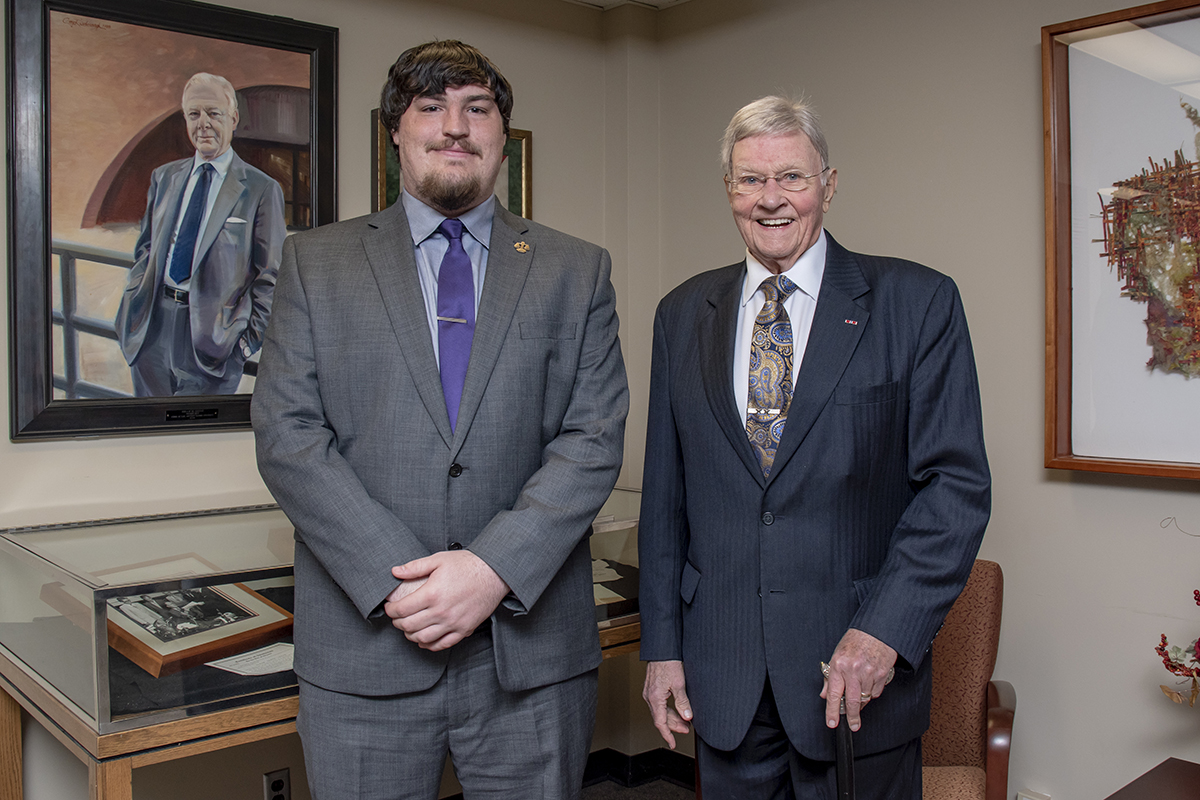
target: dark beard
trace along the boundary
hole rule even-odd
[[[477,176],[472,176],[456,181],[448,180],[444,176],[431,174],[424,177],[416,187],[420,197],[424,198],[429,205],[449,214],[469,210],[481,191],[481,182]]]

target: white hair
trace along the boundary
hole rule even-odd
[[[224,77],[200,71],[192,76],[185,85],[182,96],[185,100],[190,88],[196,85],[207,85],[215,88],[225,95],[228,108],[231,112],[236,113],[238,108],[236,92],[232,84]]]
[[[815,112],[810,104],[803,100],[796,101],[778,96],[767,96],[752,102],[741,108],[733,117],[727,127],[721,142],[720,159],[727,178],[732,176],[732,150],[738,141],[757,135],[778,135],[802,133],[808,138],[817,152],[823,169],[829,167],[828,146]]]

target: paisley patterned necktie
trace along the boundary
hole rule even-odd
[[[751,445],[757,456],[765,477],[769,477],[784,427],[793,392],[792,379],[793,351],[792,330],[789,317],[782,303],[798,287],[785,276],[779,275],[766,279],[759,288],[766,295],[766,302],[756,318],[751,345],[746,429]]]

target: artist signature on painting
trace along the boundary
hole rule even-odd
[[[67,25],[74,27],[87,28],[92,28],[98,30],[108,30],[112,28],[110,24],[96,21],[91,19],[70,17],[63,17],[62,22]]]

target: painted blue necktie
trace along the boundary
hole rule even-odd
[[[207,204],[207,198],[212,176],[215,171],[211,164],[201,164],[200,172],[184,215],[173,250],[169,272],[171,279],[178,284],[188,280],[191,274],[196,244],[199,237],[201,224]]]
[[[792,382],[793,348],[792,330],[789,317],[783,303],[797,286],[785,276],[779,275],[767,279],[759,286],[767,300],[755,320],[750,357],[748,402],[746,430],[765,477],[769,477],[785,424],[793,392]]]
[[[449,246],[440,266],[438,276],[437,311],[439,338],[439,365],[444,397],[452,430],[456,425],[459,407],[469,361],[475,323],[475,290],[471,262],[462,244],[463,224],[459,219],[445,219],[436,230],[449,240]]]

